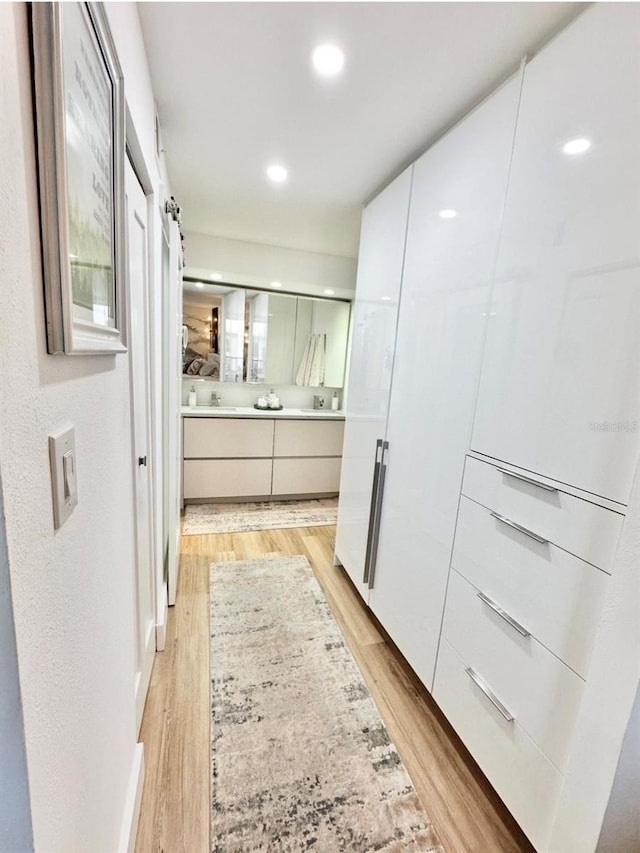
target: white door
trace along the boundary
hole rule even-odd
[[[147,199],[130,164],[127,159],[125,181],[127,202],[128,256],[129,346],[131,400],[132,404],[133,462],[135,473],[136,588],[136,660],[135,693],[137,724],[139,730],[155,652],[155,626],[151,482],[150,384],[148,331],[149,313],[149,255],[147,217]]]
[[[366,556],[373,531],[370,520],[376,459],[385,435],[395,344],[396,330],[412,172],[409,167],[364,210],[361,236],[348,387],[349,391],[345,427],[336,542],[336,556],[365,600],[368,596],[368,583],[364,581]]]
[[[167,303],[168,311],[168,371],[166,381],[167,392],[168,472],[166,483],[168,494],[168,555],[167,560],[168,604],[174,606],[176,599],[179,567],[181,494],[182,446],[181,404],[182,382],[182,352],[181,348],[182,322],[182,249],[179,228],[177,222],[171,221],[169,225],[169,291]]]
[[[518,78],[511,80],[415,163],[387,434],[388,452],[376,568],[368,604],[428,689],[432,686],[465,454],[468,449],[481,363],[493,271],[497,250],[520,87]]]
[[[635,95],[640,74],[639,4],[596,4],[527,66],[518,123],[489,330],[471,447],[485,455],[622,503],[628,502],[640,445],[640,383],[637,378],[640,361],[640,251],[640,99]]]

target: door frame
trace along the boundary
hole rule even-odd
[[[136,664],[134,668],[134,692],[136,711],[136,731],[140,730],[156,649],[156,615],[157,585],[155,553],[155,526],[153,469],[154,465],[152,393],[153,380],[151,352],[150,311],[152,235],[149,213],[149,198],[138,178],[133,162],[128,156],[125,166],[125,194],[131,181],[135,182],[144,201],[144,215],[145,263],[144,290],[134,303],[142,313],[142,333],[136,347],[132,347],[133,337],[133,308],[134,304],[131,276],[132,229],[131,222],[137,208],[132,212],[133,200],[129,193],[126,210],[127,303],[126,307],[128,327],[131,449],[135,548],[134,616]],[[148,609],[142,612],[140,600],[140,582],[147,571],[150,584]],[[146,511],[145,524],[141,526],[139,507],[141,483],[144,483]],[[139,374],[142,369],[145,373],[144,394],[140,395]],[[140,453],[144,453],[145,478],[141,482]],[[140,552],[146,553],[148,547],[148,565],[141,565]],[[143,437],[140,445],[138,441],[141,433]],[[140,616],[145,620],[141,627]],[[148,541],[142,543],[142,536]]]
[[[155,589],[154,593],[156,637],[156,651],[162,651],[165,647],[168,618],[168,602],[167,585],[163,581],[163,480],[162,459],[163,423],[162,390],[163,385],[162,352],[163,341],[162,324],[163,301],[161,282],[161,255],[162,225],[158,206],[162,185],[156,194],[142,147],[127,104],[126,109],[126,154],[130,162],[147,199],[149,286],[147,312],[149,323],[148,331],[150,416],[149,431],[151,494],[151,514]]]

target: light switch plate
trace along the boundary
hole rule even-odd
[[[49,436],[49,449],[53,503],[54,526],[57,530],[64,524],[77,504],[77,463],[74,428],[71,426]]]

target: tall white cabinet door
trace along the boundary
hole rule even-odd
[[[627,502],[640,447],[640,101],[636,91],[640,75],[640,7],[635,4],[597,4],[585,12],[526,67],[498,269],[472,441],[472,449],[622,503]]]
[[[385,433],[394,354],[397,315],[402,274],[412,171],[411,166],[369,204],[363,213],[353,320],[352,350],[350,364],[336,541],[336,555],[365,599],[369,590],[363,582],[377,441],[384,438]]]
[[[520,77],[511,80],[430,150],[415,165],[387,436],[389,445],[376,570],[369,604],[428,689],[432,686],[465,453],[468,449],[480,370],[489,301],[515,125],[520,86]]]

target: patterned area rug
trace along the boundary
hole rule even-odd
[[[323,853],[346,851],[394,851],[442,851],[403,766],[305,556],[295,556],[211,564],[211,754],[212,786],[211,849],[216,853],[315,851]]]
[[[284,501],[274,502],[186,505],[183,527],[183,535],[243,532],[269,529],[336,525],[338,498],[304,501]]]

